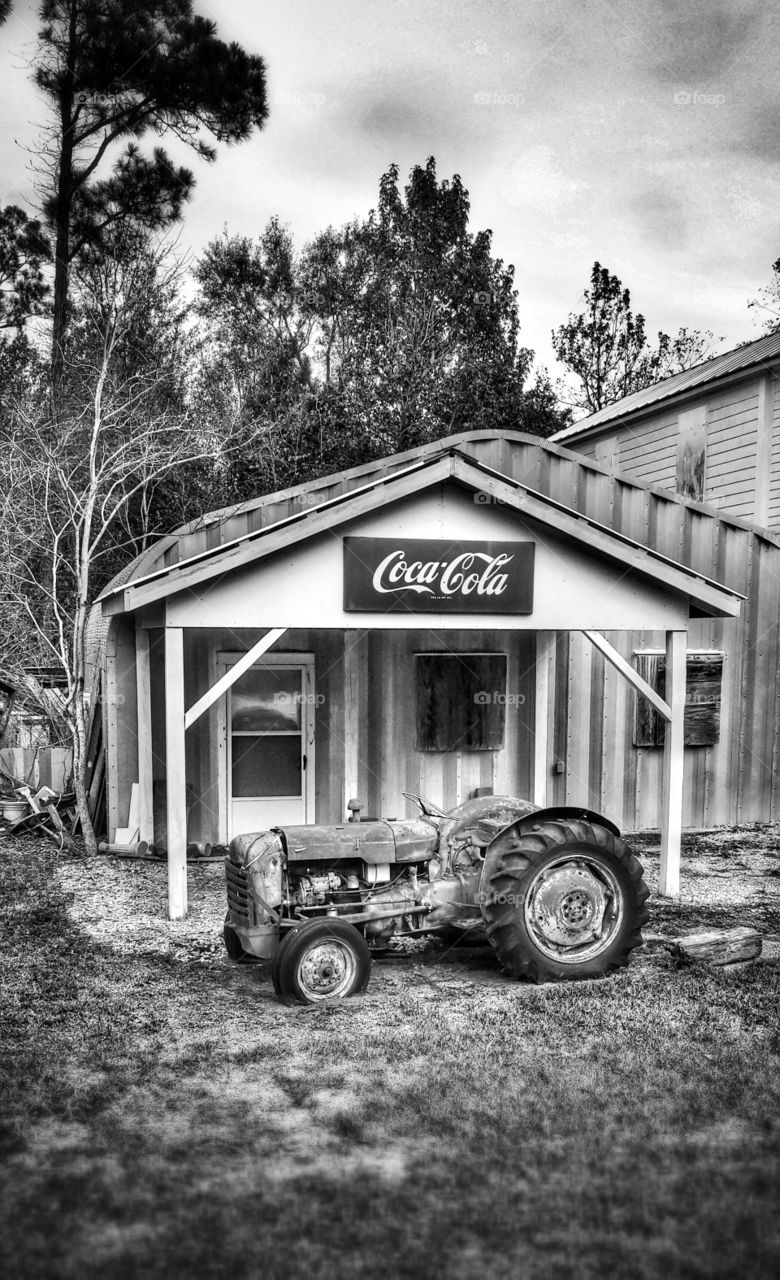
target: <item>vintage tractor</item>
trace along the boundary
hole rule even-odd
[[[228,953],[236,961],[259,958],[273,961],[273,986],[282,1003],[309,1003],[364,992],[369,980],[372,954],[387,951],[391,940],[437,934],[453,941],[489,942],[508,975],[542,981],[600,976],[626,964],[631,951],[640,944],[648,894],[641,866],[610,821],[591,811],[573,808],[544,808],[511,797],[487,796],[464,803],[447,814],[418,796],[410,796],[421,810],[414,819],[350,821],[336,826],[294,826],[238,836],[232,841],[226,863],[228,910],[223,933]]]

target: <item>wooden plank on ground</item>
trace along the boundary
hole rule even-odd
[[[756,958],[762,953],[762,939],[757,930],[749,927],[736,927],[729,930],[710,930],[671,939],[668,945],[673,954],[718,965],[723,965]]]

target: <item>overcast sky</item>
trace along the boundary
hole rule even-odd
[[[270,121],[249,143],[221,151],[214,166],[180,155],[196,172],[197,189],[185,217],[181,243],[197,251],[223,228],[255,237],[274,213],[289,225],[299,246],[327,224],[337,225],[375,205],[379,176],[394,161],[405,178],[411,166],[435,155],[440,178],[459,173],[472,198],[471,230],[492,228],[495,253],[515,265],[523,339],[556,374],[549,332],[579,306],[594,259],[620,276],[651,329],[709,328],[729,346],[761,332],[747,303],[771,277],[771,264],[780,256],[780,145],[777,126],[780,106],[780,7],[765,0],[471,0],[196,0],[195,9],[215,19],[220,35],[264,56],[268,70]],[[26,203],[33,196],[28,153],[47,111],[31,87],[24,60],[33,54],[38,5],[16,2],[14,15],[0,33],[0,108],[2,115],[0,202]]]

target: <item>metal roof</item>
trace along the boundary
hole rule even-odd
[[[563,536],[584,544],[593,554],[605,556],[687,598],[693,616],[738,616],[741,594],[570,507],[469,457],[443,440],[436,456],[418,460],[415,464],[303,510],[267,526],[164,567],[126,581],[124,585],[109,587],[100,598],[105,614],[129,612],[185,590],[196,589],[222,575],[351,520],[371,509],[366,500],[380,506],[450,479],[478,490],[492,491],[503,505],[554,529]]]
[[[576,438],[609,423],[622,419],[681,394],[690,392],[726,377],[764,365],[769,369],[780,359],[780,330],[754,342],[748,343],[663,380],[623,398],[549,437],[553,442],[560,443]]]

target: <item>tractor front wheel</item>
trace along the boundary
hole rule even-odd
[[[245,951],[238,934],[230,923],[230,918],[228,914],[223,927],[223,939],[227,953],[231,961],[238,963],[252,959]]]
[[[311,1004],[331,998],[342,998],[362,993],[368,985],[371,969],[371,954],[365,939],[353,925],[335,918],[310,920],[288,931],[284,937],[273,966],[272,975],[275,993],[283,1004]]]
[[[541,983],[553,979],[595,977],[625,965],[632,950],[641,944],[641,928],[648,918],[645,903],[649,892],[643,880],[643,868],[621,839],[605,828],[582,820],[545,820],[536,827],[523,829],[519,822],[503,830],[487,849],[480,888],[480,904],[488,938],[508,974]]]

